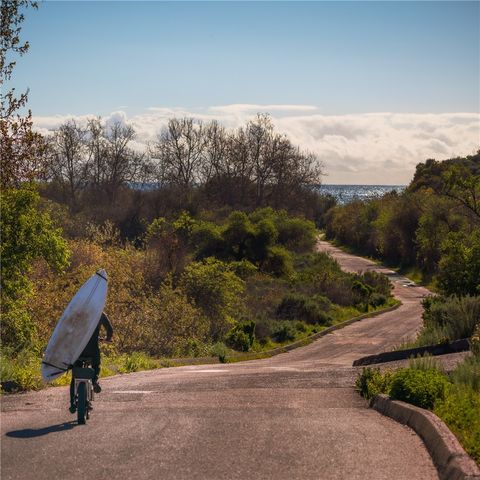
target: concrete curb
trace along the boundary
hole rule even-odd
[[[370,402],[370,406],[382,414],[412,428],[423,440],[438,471],[441,480],[480,480],[480,469],[473,460],[464,450],[456,438],[443,421],[432,412],[400,401],[391,400],[389,396],[381,394],[374,397]]]
[[[407,359],[419,355],[423,355],[427,353],[434,356],[460,352],[470,350],[470,345],[468,339],[461,339],[449,343],[433,345],[402,350],[399,350],[366,356],[356,360],[353,362],[353,366],[361,366]]]
[[[308,345],[317,339],[322,337],[335,331],[367,318],[370,318],[395,310],[401,306],[401,302],[392,306],[376,311],[363,314],[327,328],[306,338],[300,340],[287,345],[263,352],[252,352],[227,356],[227,362],[236,362],[267,358],[296,349]],[[206,364],[219,363],[218,357],[194,357],[192,358],[187,358],[165,359],[165,363],[171,366],[182,366]]]

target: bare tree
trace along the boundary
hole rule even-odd
[[[96,117],[88,120],[87,127],[88,132],[87,137],[87,143],[90,159],[90,170],[89,181],[91,185],[99,187],[105,183],[107,149],[104,126],[100,117]]]
[[[200,179],[199,169],[204,153],[206,142],[202,123],[189,118],[171,119],[168,123],[167,127],[162,130],[153,149],[153,156],[159,163],[159,168],[164,177],[163,181],[167,184],[180,186],[188,189],[194,186]]]
[[[60,126],[55,132],[50,142],[51,150],[51,159],[48,165],[48,177],[57,183],[61,188],[65,198],[72,208],[76,208],[78,192],[86,185],[89,172],[89,157],[86,142],[86,138],[87,130],[79,126],[74,120],[70,120]]]
[[[105,149],[104,153],[102,186],[104,186],[107,192],[110,201],[115,201],[120,186],[136,181],[137,175],[141,169],[145,154],[136,152],[128,146],[135,137],[135,132],[132,126],[124,124],[116,121],[113,125],[106,129],[104,134],[105,142]]]

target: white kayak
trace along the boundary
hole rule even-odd
[[[98,271],[85,282],[69,303],[57,324],[50,339],[43,357],[41,371],[44,381],[49,382],[66,372],[71,365],[77,360],[94,332],[97,326],[104,308],[107,292],[107,275],[104,269]]]

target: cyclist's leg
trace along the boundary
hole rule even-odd
[[[75,413],[76,409],[75,404],[75,380],[73,374],[73,369],[72,371],[72,376],[70,386],[70,405],[69,409],[71,413]],[[81,366],[81,363],[77,361],[78,362],[75,362],[74,366]]]

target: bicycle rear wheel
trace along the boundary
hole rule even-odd
[[[86,424],[87,404],[87,397],[86,386],[85,382],[80,382],[78,386],[77,395],[77,414],[78,424]]]

